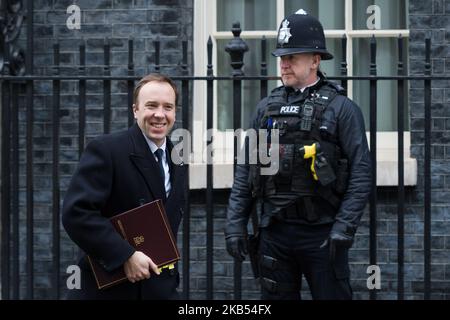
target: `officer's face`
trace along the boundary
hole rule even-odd
[[[157,146],[161,146],[164,142],[165,138],[173,127],[175,120],[175,113],[176,107],[175,103],[176,99],[175,93],[171,85],[165,82],[151,81],[143,86],[140,90],[136,104],[133,105],[134,116],[137,121],[137,124],[147,137],[154,142]]]
[[[313,83],[317,80],[317,71],[320,64],[320,55],[315,54],[311,53],[300,53],[298,54],[286,55],[281,57],[280,64],[281,74],[282,80],[285,86],[296,88],[302,88],[307,86]]]

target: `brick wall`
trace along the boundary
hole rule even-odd
[[[450,231],[450,183],[450,150],[448,146],[449,141],[450,117],[449,106],[450,82],[438,80],[432,82],[432,103],[431,114],[432,118],[431,153],[431,199],[432,203],[431,214],[431,281],[432,293],[431,298],[438,299],[450,299],[450,239],[448,235]],[[448,51],[450,24],[450,1],[439,0],[427,1],[410,0],[410,35],[409,48],[410,74],[424,74],[425,38],[430,36],[431,42],[432,75],[448,75],[449,59]],[[412,241],[405,255],[409,262],[406,268],[412,272],[405,275],[406,280],[411,280],[410,288],[412,294],[422,298],[423,288],[423,194],[424,124],[423,82],[411,81],[410,85],[411,147],[412,156],[417,158],[419,171],[418,184],[410,198],[410,207],[408,217],[414,226],[408,235]]]

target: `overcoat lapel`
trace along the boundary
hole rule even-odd
[[[162,199],[165,203],[166,199],[166,195],[164,186],[162,180],[158,175],[158,166],[156,161],[152,155],[148,145],[144,137],[142,132],[136,123],[129,129],[130,134],[134,147],[134,151],[130,155],[130,159],[135,165],[139,171],[142,175],[154,199]]]

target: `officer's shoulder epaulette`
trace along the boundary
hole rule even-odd
[[[286,87],[282,86],[281,86],[274,88],[270,93],[268,97],[269,101],[274,100],[272,99],[277,99],[282,98],[286,96]]]
[[[285,93],[286,89],[286,87],[282,85],[280,86],[279,86],[275,88],[271,91],[271,94],[276,94]]]
[[[329,80],[326,80],[326,84],[335,90],[338,94],[347,96],[347,93],[344,87],[343,87],[337,83]]]

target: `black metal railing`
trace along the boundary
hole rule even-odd
[[[53,53],[54,58],[53,75],[33,75],[32,57],[27,56],[26,74],[22,76],[10,76],[7,54],[0,79],[2,83],[2,145],[1,186],[2,193],[1,282],[3,299],[18,299],[20,295],[19,279],[20,227],[22,223],[19,218],[20,157],[19,134],[19,91],[24,91],[26,113],[25,150],[26,219],[24,227],[26,231],[26,299],[34,298],[34,245],[33,241],[34,211],[34,191],[33,131],[34,117],[33,94],[35,84],[41,81],[52,81],[52,189],[52,298],[60,298],[61,265],[60,226],[61,177],[60,168],[60,111],[61,84],[65,81],[78,81],[78,156],[83,151],[86,134],[86,103],[87,85],[89,81],[99,80],[103,82],[103,133],[111,131],[111,83],[116,80],[125,82],[127,87],[128,127],[133,123],[132,105],[133,85],[140,77],[135,75],[133,56],[134,40],[130,38],[128,42],[128,61],[127,76],[111,76],[111,48],[107,38],[104,45],[104,75],[86,75],[86,46],[83,40],[79,47],[80,58],[77,75],[60,75],[60,45],[55,43]],[[445,76],[431,76],[430,53],[430,39],[426,39],[425,75],[405,76],[402,38],[397,39],[399,54],[397,76],[377,76],[376,53],[376,41],[373,37],[370,44],[370,76],[347,76],[346,41],[345,36],[342,40],[343,60],[341,64],[341,75],[330,79],[340,80],[343,86],[347,87],[347,81],[370,81],[370,145],[373,164],[377,161],[376,145],[377,119],[377,85],[379,81],[396,80],[398,89],[398,176],[399,180],[397,204],[398,210],[398,299],[404,299],[404,222],[405,200],[403,140],[404,130],[405,100],[402,93],[409,80],[419,80],[424,82],[425,137],[424,146],[424,194],[424,297],[429,300],[431,291],[431,184],[431,80],[450,79]],[[255,80],[260,82],[260,97],[268,94],[268,80],[280,79],[276,76],[268,76],[265,52],[266,38],[261,39],[262,58],[260,75],[246,76],[242,70],[244,53],[248,49],[240,36],[241,30],[239,24],[234,24],[232,30],[234,37],[226,49],[231,55],[232,76],[215,76],[212,61],[213,44],[210,37],[207,44],[207,76],[189,75],[187,40],[182,42],[182,60],[180,64],[180,75],[174,75],[173,79],[181,83],[182,128],[190,128],[189,104],[192,97],[191,89],[194,82],[206,82],[207,129],[213,128],[214,84],[219,81],[233,81],[233,129],[241,128],[242,80]],[[214,225],[213,163],[210,157],[206,169],[206,299],[213,299],[214,287],[213,253]],[[186,203],[184,209],[183,234],[182,240],[183,250],[183,298],[190,299],[190,214],[189,187],[188,182],[185,187]],[[377,186],[374,178],[370,203],[370,264],[377,265]],[[240,262],[234,261],[234,299],[240,299],[242,290],[242,266]],[[157,39],[154,43],[155,57],[154,71],[160,71],[160,43]],[[236,165],[239,140],[234,140],[234,165]],[[370,290],[371,299],[376,299],[375,290]],[[372,175],[376,177],[376,165],[372,165]]]
[[[377,128],[377,82],[376,77],[377,73],[376,62],[376,41],[374,36],[373,36],[370,43],[370,74],[372,77],[370,81],[370,132],[370,140],[371,160],[372,164],[376,164],[377,162],[377,134],[376,136]],[[372,190],[370,200],[370,257],[369,261],[371,265],[377,265],[377,191],[376,193],[377,183],[376,178],[372,179]],[[376,165],[372,165],[372,177],[376,177],[377,177],[377,167]],[[371,289],[370,294],[371,299],[376,299],[376,291]]]
[[[404,152],[398,152],[398,192],[397,197],[398,219],[397,224],[398,240],[397,253],[398,275],[397,279],[398,285],[397,296],[398,300],[404,300],[404,207],[405,197],[404,174],[404,166],[399,164],[404,164]],[[398,94],[397,107],[397,113],[398,121],[397,125],[398,131],[398,150],[404,150],[404,108],[405,106],[403,94]],[[403,40],[400,34],[398,41],[398,67],[397,72],[399,76],[404,75],[403,52]],[[397,93],[404,92],[404,80],[400,79],[397,83]]]

